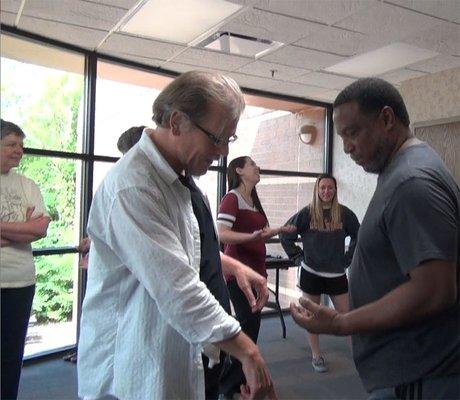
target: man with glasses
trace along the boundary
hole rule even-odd
[[[89,218],[88,232],[92,240],[89,262],[87,290],[82,312],[78,367],[79,379],[79,395],[85,398],[97,398],[109,395],[122,399],[205,399],[202,352],[206,353],[207,372],[212,374],[211,364],[220,362],[220,349],[232,355],[242,362],[248,383],[242,387],[242,398],[275,397],[270,375],[257,347],[242,331],[237,321],[229,315],[230,307],[222,269],[234,274],[255,311],[260,309],[267,299],[266,281],[243,265],[220,253],[209,207],[191,177],[205,174],[213,161],[228,153],[228,143],[236,139],[235,132],[239,118],[244,108],[242,93],[234,81],[221,75],[193,71],[179,76],[160,93],[153,105],[153,118],[157,125],[156,129],[146,129],[138,144],[118,162],[108,174],[95,195]],[[207,385],[206,398],[217,397],[216,389]],[[258,294],[255,299],[251,287]]]
[[[187,116],[192,123],[194,125],[204,133],[211,141],[213,143],[217,146],[220,147],[226,146],[230,143],[232,143],[238,139],[238,136],[235,134],[233,135],[229,138],[224,140],[218,137],[214,134],[208,131],[197,123]]]
[[[361,225],[349,275],[350,291],[350,311],[342,314],[309,301],[301,300],[301,306],[291,305],[291,312],[296,322],[311,332],[341,335],[352,335],[355,364],[366,389],[371,393],[369,399],[460,399],[460,309],[458,296],[460,259],[460,191],[452,175],[431,147],[414,137],[409,128],[409,117],[402,97],[392,85],[378,78],[365,78],[352,83],[339,94],[334,103],[334,122],[338,135],[342,138],[344,151],[367,172],[378,174],[377,186]]]

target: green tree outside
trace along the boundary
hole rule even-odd
[[[2,117],[18,124],[26,132],[25,146],[42,149],[70,151],[77,152],[77,124],[82,102],[84,82],[82,76],[30,65],[2,58],[2,82],[1,86],[2,106]],[[52,220],[49,226],[47,237],[33,243],[34,248],[49,248],[74,244],[76,227],[76,178],[80,165],[77,161],[58,158],[25,155],[20,165],[19,172],[34,180],[40,188]],[[73,286],[72,279],[75,257],[72,253],[58,256],[41,256],[35,258],[37,277],[36,291],[33,308],[37,321],[41,323],[71,320],[72,314]],[[37,74],[36,79],[41,79],[41,90],[36,90],[32,97],[30,92],[17,90],[16,80],[25,74]]]

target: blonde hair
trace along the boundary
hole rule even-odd
[[[342,228],[342,222],[341,207],[338,201],[337,190],[337,184],[336,180],[332,175],[326,174],[322,174],[317,179],[314,188],[313,199],[309,206],[310,216],[310,228],[317,230],[338,230]],[[319,196],[319,185],[322,179],[330,179],[334,181],[336,192],[331,205],[331,218],[330,223],[325,224],[324,218],[322,202]]]

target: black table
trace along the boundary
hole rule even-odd
[[[286,338],[286,327],[282,310],[280,306],[279,299],[279,273],[280,269],[286,270],[290,267],[294,267],[295,266],[293,262],[287,258],[271,257],[267,257],[265,265],[267,270],[276,270],[275,290],[268,289],[275,295],[275,301],[268,301],[265,307],[268,307],[277,310],[279,315],[282,327],[283,338]]]

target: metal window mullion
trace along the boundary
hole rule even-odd
[[[82,237],[87,235],[86,229],[89,212],[93,196],[94,157],[95,127],[96,97],[97,63],[97,56],[95,51],[86,55],[85,60],[85,102],[84,119],[83,144],[83,152],[90,157],[82,162],[82,187],[80,203],[80,232]],[[79,268],[78,281],[77,326],[77,338],[79,337],[81,316],[81,309],[86,286],[86,271]]]

